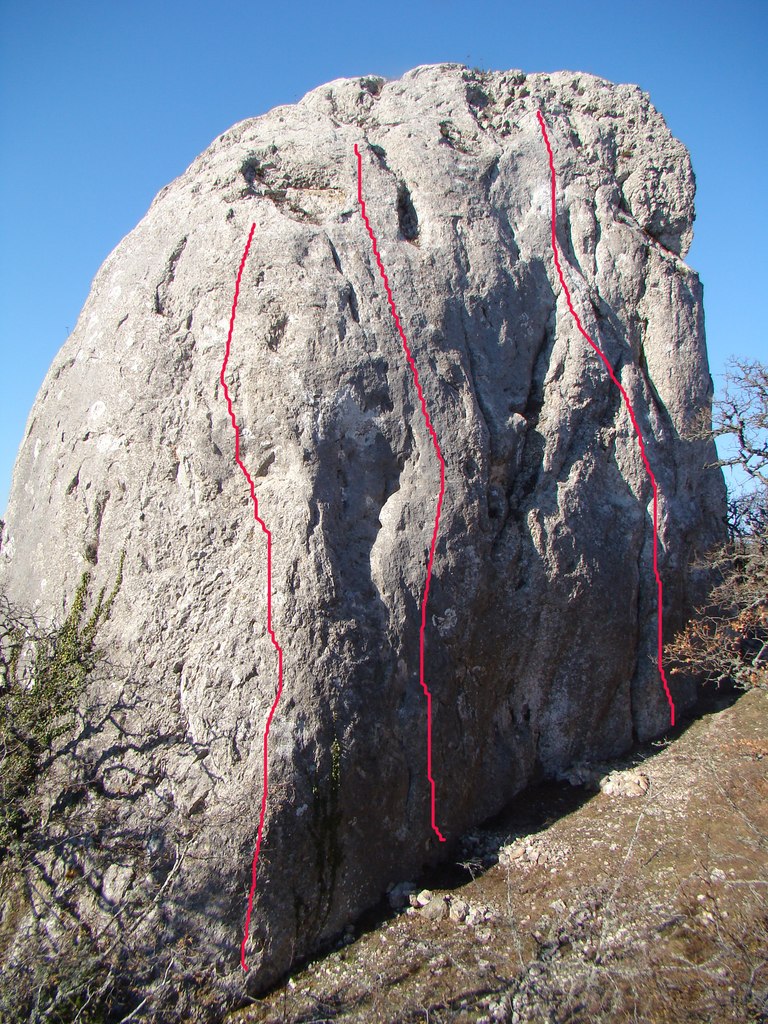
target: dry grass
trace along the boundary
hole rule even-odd
[[[486,833],[476,833],[470,857],[477,864],[505,839],[515,839],[516,860],[506,857],[462,885],[440,890],[454,907],[460,899],[480,913],[475,923],[427,919],[423,910],[391,915],[347,945],[295,974],[283,987],[228,1018],[229,1024],[308,1024],[312,1022],[504,1022],[696,1024],[700,1022],[754,1024],[768,1020],[768,786],[766,782],[768,697],[762,689],[743,695],[732,707],[699,720],[674,742],[641,764],[651,786],[642,798],[595,796],[519,842],[533,820],[557,810],[553,800],[575,801],[552,786],[524,798]]]

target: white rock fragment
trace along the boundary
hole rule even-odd
[[[426,906],[433,897],[432,890],[424,889],[417,894],[411,897],[411,904],[419,908]]]
[[[617,771],[612,772],[607,776],[600,780],[600,789],[608,796],[633,798],[645,796],[648,792],[650,785],[649,777],[638,770]]]

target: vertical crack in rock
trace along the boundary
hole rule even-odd
[[[98,564],[98,551],[103,518],[107,503],[110,497],[109,489],[99,493],[95,500],[91,526],[89,532],[90,536],[86,543],[84,553],[86,561],[93,565]],[[74,490],[77,485],[78,475],[70,486]]]
[[[165,315],[165,309],[167,301],[169,289],[174,279],[176,271],[177,265],[186,246],[187,242],[187,235],[181,239],[170,255],[163,278],[155,289],[154,310],[156,314]]]
[[[334,265],[337,271],[341,274],[343,273],[340,258],[337,250],[330,238],[327,238],[328,243]]]
[[[403,239],[412,242],[417,240],[419,233],[418,217],[412,201],[411,194],[406,184],[402,181],[398,184],[397,195],[397,211],[399,228]]]
[[[349,281],[343,292],[346,299],[346,302],[353,320],[357,323],[360,323],[360,316],[357,296],[353,285]]]

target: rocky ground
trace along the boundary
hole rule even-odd
[[[562,783],[544,785],[521,796],[504,815],[466,837],[460,863],[390,892],[390,904],[348,930],[338,948],[293,974],[281,987],[228,1018],[228,1024],[352,1022],[581,1022],[765,1022],[768,1013],[768,691],[755,689],[733,702],[723,700],[672,740],[639,750],[621,764],[583,766]]]

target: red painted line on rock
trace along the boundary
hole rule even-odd
[[[240,430],[237,423],[225,377],[225,373],[229,359],[241,281],[255,229],[255,222],[251,228],[237,274],[225,354],[221,370],[220,378],[235,435],[235,460],[248,482],[254,510],[254,518],[266,536],[267,550],[267,630],[278,657],[278,683],[275,697],[267,717],[263,737],[263,789],[256,843],[252,862],[251,879],[241,951],[241,965],[244,971],[248,971],[246,960],[246,950],[257,880],[257,869],[265,822],[268,794],[268,744],[270,727],[283,690],[283,651],[275,636],[272,623],[272,535],[259,513],[254,481],[240,457]]]
[[[619,390],[629,414],[638,442],[643,463],[651,484],[653,495],[653,568],[657,586],[657,638],[658,642],[657,657],[659,673],[670,709],[671,726],[675,725],[675,707],[670,691],[663,664],[663,588],[658,566],[658,487],[648,459],[642,434],[632,404],[626,391],[616,376],[608,359],[584,328],[574,308],[569,290],[566,284],[558,252],[556,233],[556,176],[553,153],[543,117],[539,110],[537,116],[548,153],[551,176],[551,236],[555,266],[564,292],[569,310],[581,334],[603,362],[610,378]]]
[[[428,559],[426,578],[421,608],[421,621],[419,639],[419,681],[426,697],[427,707],[427,773],[431,794],[431,827],[441,842],[447,841],[436,824],[435,803],[435,783],[432,773],[432,695],[425,681],[424,653],[427,607],[441,512],[445,491],[445,463],[435,431],[428,412],[416,364],[398,314],[387,275],[380,256],[376,239],[366,212],[366,206],[362,193],[362,159],[357,143],[354,148],[358,166],[358,197],[363,221],[371,241],[373,250],[397,330],[400,336],[407,361],[410,367],[427,429],[430,435],[439,465],[440,485]]]

